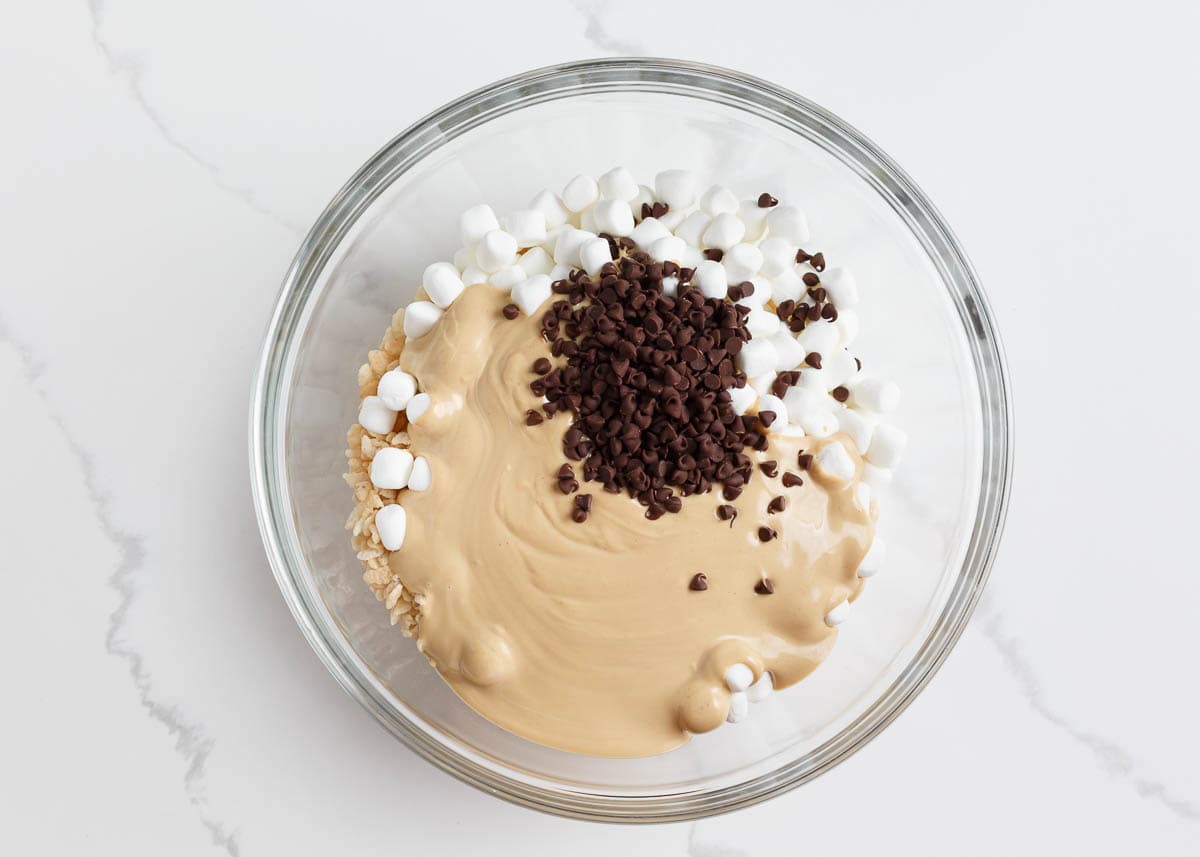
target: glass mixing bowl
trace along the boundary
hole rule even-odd
[[[312,227],[287,273],[262,352],[251,414],[252,477],[261,532],[280,588],[304,634],[335,678],[395,736],[431,762],[483,790],[538,809],[584,818],[641,822],[693,818],[754,803],[816,777],[863,746],[907,706],[950,652],[982,590],[1000,536],[1011,470],[1011,419],[1005,365],[993,321],[976,276],[952,233],[916,185],[877,147],[837,117],[785,89],[729,70],[675,61],[620,59],[582,62],[532,71],[469,94],[419,121],[390,142],[352,177]],[[647,182],[660,169],[685,167],[748,198],[766,190],[806,210],[818,248],[855,271],[864,295],[858,349],[866,365],[900,382],[905,398],[895,419],[911,436],[905,462],[888,490],[879,495],[880,531],[890,545],[887,567],[867,585],[828,660],[810,678],[754,707],[748,720],[707,733],[662,756],[635,759],[591,758],[538,746],[490,724],[459,701],[365,587],[343,525],[353,503],[343,475],[345,431],[357,418],[356,369],[379,341],[393,311],[410,300],[428,262],[449,258],[458,243],[458,214],[483,200],[499,211],[521,208],[541,188],[559,189],[575,173],[598,174],[619,163]]]

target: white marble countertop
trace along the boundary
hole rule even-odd
[[[0,851],[11,854],[307,854],[738,855],[780,853],[1010,854],[1019,852],[1196,854],[1200,848],[1200,683],[1195,681],[1200,571],[1194,532],[1200,468],[1194,372],[1200,302],[1194,198],[1200,187],[1194,4],[933,3],[754,4],[737,20],[726,5],[611,2],[391,4],[79,2],[21,3],[0,31],[3,283],[0,287],[0,501],[8,610],[2,630],[8,692],[0,744]],[[915,704],[864,751],[816,782],[753,809],[693,823],[632,829],[567,821],[508,806],[438,772],[388,737],[327,675],[293,625],[261,553],[246,474],[246,414],[252,367],[277,285],[305,228],[354,168],[408,122],[464,91],[531,66],[621,52],[675,55],[737,67],[801,91],[863,129],[909,170],[944,212],[978,265],[1008,345],[1018,410],[1018,464],[1007,536],[982,606],[949,662]]]

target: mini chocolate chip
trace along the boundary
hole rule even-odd
[[[544,419],[543,415],[535,409],[530,409],[525,412],[525,425],[530,426],[535,426],[543,423]]]
[[[670,208],[668,204],[661,202],[654,202],[651,208],[651,216],[655,218],[661,218],[669,212]]]
[[[572,509],[571,516],[573,521],[577,523],[583,523],[588,519],[589,513],[584,509],[576,507]]]
[[[818,252],[812,256],[811,263],[812,267],[818,272],[822,272],[825,270],[826,264],[825,258],[822,252]]]
[[[693,591],[704,591],[708,589],[708,584],[706,575],[703,573],[696,573],[691,579],[689,583],[689,589]]]
[[[718,519],[731,521],[737,517],[737,508],[728,504],[722,504],[717,507],[716,512]]]
[[[786,498],[782,496],[776,496],[768,503],[767,510],[769,514],[774,514],[782,512],[786,508],[787,502]]]
[[[803,470],[808,470],[812,462],[813,458],[812,454],[802,452],[798,454],[798,466]]]
[[[723,259],[724,251],[718,248],[711,248],[704,251],[703,252],[704,257],[708,260],[720,262]]]
[[[778,473],[778,462],[775,460],[767,460],[760,463],[759,468],[768,478],[774,478]]]
[[[755,584],[754,589],[755,593],[762,595],[769,595],[774,593],[774,587],[771,581],[767,578],[762,578]]]
[[[803,284],[810,288],[816,287],[820,283],[820,279],[818,275],[812,272],[806,272],[802,277]]]
[[[782,477],[782,483],[784,487],[796,487],[804,484],[801,477],[790,471],[786,471]]]
[[[796,263],[800,264],[810,260],[812,256],[802,249],[798,249],[795,259]]]
[[[832,304],[825,304],[821,312],[821,317],[831,322],[836,321],[838,317],[838,313],[836,307]]]
[[[540,357],[533,362],[532,369],[535,374],[542,375],[549,373],[552,367],[551,361],[548,358]]]
[[[856,365],[856,369],[861,372],[862,367],[862,363],[860,359],[856,357],[855,359]]]
[[[839,385],[831,391],[831,395],[839,402],[843,403],[847,401],[850,394],[848,389],[844,386]]]
[[[822,357],[820,353],[812,352],[805,355],[805,363],[811,367],[818,370],[822,368]]]
[[[770,427],[775,422],[777,415],[773,410],[762,410],[758,412],[758,418],[764,427]]]
[[[505,319],[512,320],[516,319],[520,313],[519,307],[515,304],[510,303],[503,307],[502,314]]]
[[[578,494],[573,500],[575,508],[583,510],[585,512],[590,512],[592,508],[593,498],[591,494]]]
[[[758,197],[757,202],[759,208],[767,208],[775,206],[778,204],[778,199],[768,193],[764,192]]]
[[[771,528],[766,526],[760,526],[757,531],[758,538],[763,542],[768,542],[776,538],[777,538],[777,532]]]

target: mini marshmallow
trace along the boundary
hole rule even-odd
[[[545,215],[542,211],[535,209],[528,209],[509,213],[504,219],[503,229],[514,237],[519,247],[524,248],[541,244],[546,239],[547,229],[547,223]]]
[[[617,199],[604,199],[596,203],[591,210],[594,214],[595,224],[595,231],[605,233],[617,237],[624,237],[630,235],[635,226],[633,213],[627,202]]]
[[[484,203],[465,210],[460,217],[460,236],[463,244],[469,246],[474,244],[480,240],[489,232],[500,228],[499,222],[492,208]]]
[[[726,685],[731,692],[737,693],[746,691],[754,682],[754,674],[750,667],[743,663],[735,663],[725,671],[724,678]]]
[[[804,360],[806,353],[792,334],[786,330],[781,328],[769,338],[777,353],[776,371],[784,371],[792,369],[799,365]]]
[[[767,302],[771,299],[771,283],[765,278],[757,275],[749,277],[747,281],[754,287],[752,293],[745,296],[737,301],[737,303],[746,306],[763,308]]]
[[[803,416],[820,410],[824,407],[822,400],[818,395],[805,387],[797,385],[789,388],[782,398],[787,407],[791,422],[799,423]],[[801,379],[808,373],[813,370],[802,370]]]
[[[488,282],[488,273],[477,267],[472,266],[463,270],[461,278],[465,287]]]
[[[873,416],[850,408],[842,407],[836,409],[835,413],[838,423],[838,430],[848,436],[854,443],[856,448],[861,456],[869,447],[877,421]]]
[[[893,469],[899,464],[907,443],[907,436],[903,430],[888,424],[881,424],[876,429],[870,445],[865,456],[876,466]]]
[[[639,185],[637,194],[629,201],[631,209],[636,213],[640,214],[643,204],[651,204],[655,201],[653,189],[643,185]]]
[[[358,419],[359,424],[373,434],[386,435],[393,430],[398,411],[387,406],[379,396],[367,396],[361,401]]]
[[[459,275],[459,271],[453,264],[445,262],[437,262],[427,266],[423,274],[422,284],[431,301],[440,308],[445,309],[464,291],[464,285]]]
[[[759,207],[756,199],[741,201],[737,213],[744,226],[746,241],[755,241],[763,237],[766,230],[768,212],[774,209]]]
[[[802,211],[795,206],[787,205],[780,205],[769,209],[766,219],[766,224],[771,235],[787,239],[795,244],[803,244],[808,241],[810,236],[806,217]]]
[[[689,245],[685,249],[680,261],[681,267],[686,267],[694,270],[701,262],[706,261],[706,258],[701,250],[694,246]]]
[[[498,228],[485,234],[476,246],[476,257],[478,266],[487,272],[494,272],[515,262],[517,257],[518,245],[516,239],[508,233]]]
[[[822,408],[803,414],[797,422],[806,434],[820,439],[828,437],[837,431],[837,421],[831,408],[827,407]]]
[[[419,393],[414,396],[410,400],[405,410],[407,419],[411,423],[417,422],[428,409],[431,404],[431,398],[429,394],[425,393]]]
[[[857,573],[860,578],[868,578],[873,576],[881,570],[886,560],[887,552],[887,546],[883,539],[877,534],[863,558],[858,569]]]
[[[749,702],[754,703],[760,702],[769,697],[773,690],[773,681],[770,674],[764,671],[757,681],[746,691],[747,698]]]
[[[748,384],[740,388],[729,388],[728,391],[731,401],[731,405],[735,413],[739,415],[744,415],[754,404],[757,399],[757,391],[750,385]]]
[[[859,301],[859,294],[855,278],[848,269],[841,267],[835,267],[828,270],[821,275],[821,284],[826,290],[830,300],[837,308],[840,314],[843,309],[848,309],[856,305]]]
[[[714,185],[706,190],[701,196],[699,202],[700,208],[705,212],[714,217],[720,214],[737,212],[739,203],[736,196],[731,190],[719,185]]]
[[[685,218],[675,229],[675,235],[691,245],[699,247],[704,232],[711,221],[710,216],[702,211],[694,211]]]
[[[565,226],[560,234],[554,250],[554,258],[557,263],[572,267],[578,266],[581,262],[579,254],[584,244],[596,237],[594,233]]]
[[[860,320],[856,311],[849,309],[843,310],[839,308],[837,319],[834,323],[839,335],[839,344],[843,347],[849,347],[857,338],[860,328]]]
[[[829,611],[825,618],[825,623],[831,627],[835,627],[843,623],[848,619],[850,610],[850,605],[848,601],[842,600]]]
[[[819,321],[815,323],[809,323],[798,335],[798,340],[807,353],[815,352],[824,355],[837,347],[838,334],[836,328],[827,321]]]
[[[639,187],[635,179],[628,169],[618,166],[601,175],[598,180],[598,190],[602,198],[628,202],[638,195]]]
[[[805,366],[802,370],[800,379],[796,387],[817,395],[819,402],[819,406],[824,407],[828,405],[825,395],[831,388],[827,381],[826,375],[824,371]]]
[[[668,236],[672,233],[656,218],[650,217],[644,219],[634,227],[629,236],[638,246],[644,249],[657,240]]]
[[[553,229],[566,223],[569,213],[558,196],[549,190],[543,190],[531,200],[528,207],[541,212],[545,220],[547,230]]]
[[[753,338],[769,338],[779,331],[782,323],[774,313],[758,307],[753,307],[745,320],[746,328]]]
[[[801,275],[793,269],[788,269],[770,278],[772,300],[781,305],[786,300],[798,301],[805,292],[806,288],[803,283]]]
[[[692,208],[682,208],[676,209],[672,208],[665,214],[660,217],[660,222],[672,232],[680,226],[683,222],[692,212]]]
[[[552,281],[548,275],[535,275],[522,281],[514,286],[511,295],[513,302],[527,315],[532,315],[552,294]]]
[[[862,480],[873,486],[873,490],[879,491],[887,487],[891,483],[893,474],[891,470],[874,465],[868,461],[863,465]]]
[[[696,266],[692,281],[693,285],[697,286],[706,298],[724,298],[728,290],[728,281],[725,267],[719,262],[711,260],[705,260]]]
[[[749,702],[745,693],[740,692],[731,694],[729,710],[727,714],[726,721],[731,724],[739,722],[745,718],[748,713]]]
[[[776,413],[776,420],[772,425],[771,429],[777,430],[783,428],[788,425],[788,414],[787,407],[782,399],[771,394],[766,394],[759,397],[757,404],[757,412],[770,411]]]
[[[422,456],[417,456],[414,461],[412,470],[409,477],[408,486],[409,490],[418,491],[423,491],[428,490],[431,485],[431,470],[428,460]]]
[[[769,237],[761,242],[758,246],[763,258],[761,269],[766,276],[774,278],[787,271],[794,271],[797,247],[783,238],[777,237]]]
[[[593,204],[599,196],[599,188],[596,180],[589,176],[577,175],[568,182],[561,195],[562,202],[567,209],[572,212],[580,212]]]
[[[571,270],[569,266],[562,264],[556,264],[552,269],[548,275],[553,283],[553,282],[567,278]]]
[[[410,339],[416,339],[428,333],[436,324],[443,314],[442,310],[429,301],[414,301],[406,308],[403,321],[403,329],[406,337]]]
[[[886,414],[892,411],[898,406],[901,394],[899,386],[890,381],[872,378],[865,378],[855,385],[853,392],[854,403],[860,407],[878,414]]]
[[[553,269],[554,261],[547,251],[541,247],[535,247],[528,250],[518,258],[517,265],[529,276],[536,274],[548,274]]]
[[[495,273],[490,278],[490,283],[496,288],[507,291],[511,290],[516,284],[526,279],[528,275],[525,270],[518,265],[512,265],[501,269]]]
[[[407,486],[415,458],[408,450],[395,447],[384,447],[376,452],[371,461],[369,472],[370,480],[375,487],[381,489],[402,489]]]
[[[687,247],[686,243],[681,239],[673,235],[669,235],[653,242],[646,251],[651,257],[659,261],[680,261]]]
[[[856,506],[869,515],[871,510],[871,500],[872,492],[869,484],[863,481],[859,481],[854,488],[854,499]]]
[[[844,482],[851,480],[855,473],[855,463],[842,443],[835,441],[821,446],[814,457],[814,464],[826,475],[835,481]]]
[[[858,374],[858,365],[853,357],[846,349],[836,346],[823,355],[822,368],[826,376],[827,389],[831,390],[836,387],[846,385]]]
[[[743,222],[736,214],[724,213],[715,217],[705,230],[702,237],[702,241],[706,247],[727,250],[742,241],[746,234],[746,228]]]
[[[776,363],[778,356],[772,343],[765,339],[752,339],[744,344],[735,359],[738,366],[748,377],[756,377],[772,370]]]
[[[726,251],[722,261],[726,268],[728,279],[735,283],[744,281],[757,274],[761,268],[763,261],[763,255],[756,245],[746,243],[737,243]]]
[[[475,266],[475,258],[473,248],[469,246],[458,248],[452,259],[455,268],[459,271],[463,271],[471,267]]]
[[[397,367],[383,374],[378,383],[377,395],[384,405],[397,412],[404,409],[417,391],[417,383],[415,377]]]
[[[682,209],[692,205],[696,196],[696,175],[689,170],[665,170],[655,176],[655,191],[657,198],[663,201],[672,209]]]
[[[603,238],[597,237],[584,244],[580,251],[580,264],[589,275],[594,276],[598,275],[602,267],[606,264],[613,261],[611,248],[607,240]]]
[[[384,506],[377,511],[375,517],[375,525],[383,547],[390,552],[400,549],[405,539],[407,525],[405,508],[397,504],[390,504]]]

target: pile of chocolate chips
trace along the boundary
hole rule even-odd
[[[625,492],[647,507],[645,515],[653,520],[682,508],[681,496],[707,492],[719,483],[727,500],[737,499],[751,475],[751,462],[745,448],[765,449],[768,441],[754,417],[735,413],[727,388],[745,386],[746,378],[734,365],[734,358],[750,337],[744,322],[749,309],[719,298],[707,298],[689,283],[694,272],[670,262],[660,263],[633,249],[632,241],[609,239],[614,261],[606,264],[595,278],[578,269],[552,287],[561,296],[543,316],[541,329],[554,357],[565,358],[565,364],[550,368],[539,361],[530,390],[548,400],[542,407],[547,416],[568,412],[573,420],[564,437],[564,453],[568,459],[582,462],[582,476],[612,493]],[[578,489],[578,483],[565,472],[560,474],[559,489],[568,494]],[[677,296],[663,295],[663,278],[677,278]],[[576,507],[576,521],[585,520],[587,510]]]

